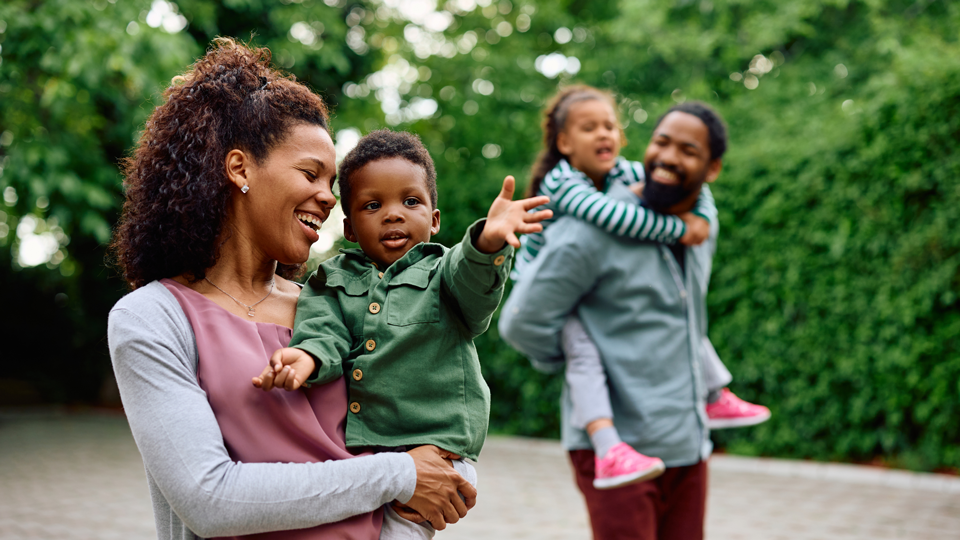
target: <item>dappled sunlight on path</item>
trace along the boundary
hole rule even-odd
[[[920,474],[855,466],[718,456],[711,461],[707,538],[713,540],[783,540],[949,539],[960,539],[960,479],[940,475]],[[0,540],[111,539],[147,540],[155,538],[151,506],[141,461],[124,418],[118,414],[62,414],[50,411],[13,413],[0,411]],[[466,519],[437,535],[446,540],[540,539],[559,540],[589,539],[589,527],[581,496],[575,488],[565,453],[556,441],[490,436],[478,466],[480,495],[477,506]]]

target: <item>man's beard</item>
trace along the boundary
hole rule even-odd
[[[642,198],[646,205],[652,209],[660,213],[669,213],[669,210],[681,202],[685,200],[697,190],[695,189],[689,189],[686,175],[670,167],[665,167],[660,164],[655,164],[648,169],[651,171],[658,167],[670,170],[678,176],[679,183],[675,185],[663,184],[648,178],[643,189]],[[700,183],[693,183],[699,188]]]

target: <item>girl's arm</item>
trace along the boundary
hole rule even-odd
[[[617,200],[597,190],[591,181],[578,171],[569,167],[564,161],[544,179],[541,189],[542,193],[550,197],[557,214],[571,215],[598,227],[611,234],[624,237],[668,243],[674,243],[680,240],[688,230],[681,217],[660,214],[633,202]],[[715,219],[716,209],[708,189],[705,189],[706,197],[702,194],[693,212],[709,220]]]
[[[700,195],[695,206],[692,211],[692,213],[697,215],[712,223],[716,223],[718,218],[718,212],[712,192],[707,184],[704,184],[701,189]]]

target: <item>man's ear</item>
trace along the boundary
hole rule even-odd
[[[225,170],[227,179],[239,189],[250,185],[252,161],[251,157],[241,150],[237,149],[232,149],[227,155],[225,159]]]
[[[343,221],[343,234],[344,238],[353,243],[358,243],[357,235],[353,229],[351,224],[350,219],[345,217]]]
[[[571,154],[573,150],[572,145],[567,135],[564,131],[560,131],[557,135],[556,145],[561,154],[567,156]]]
[[[712,160],[708,167],[707,175],[705,180],[708,184],[714,182],[719,175],[722,169],[722,159],[716,159]]]
[[[440,228],[440,209],[434,209],[432,215],[431,236],[435,235],[439,232]]]

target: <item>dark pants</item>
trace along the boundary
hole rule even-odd
[[[593,450],[572,450],[570,454],[578,486],[585,497],[595,540],[702,540],[707,490],[707,465],[704,461],[691,466],[667,468],[665,473],[656,479],[609,490],[596,490],[592,484],[595,473],[595,456]]]

